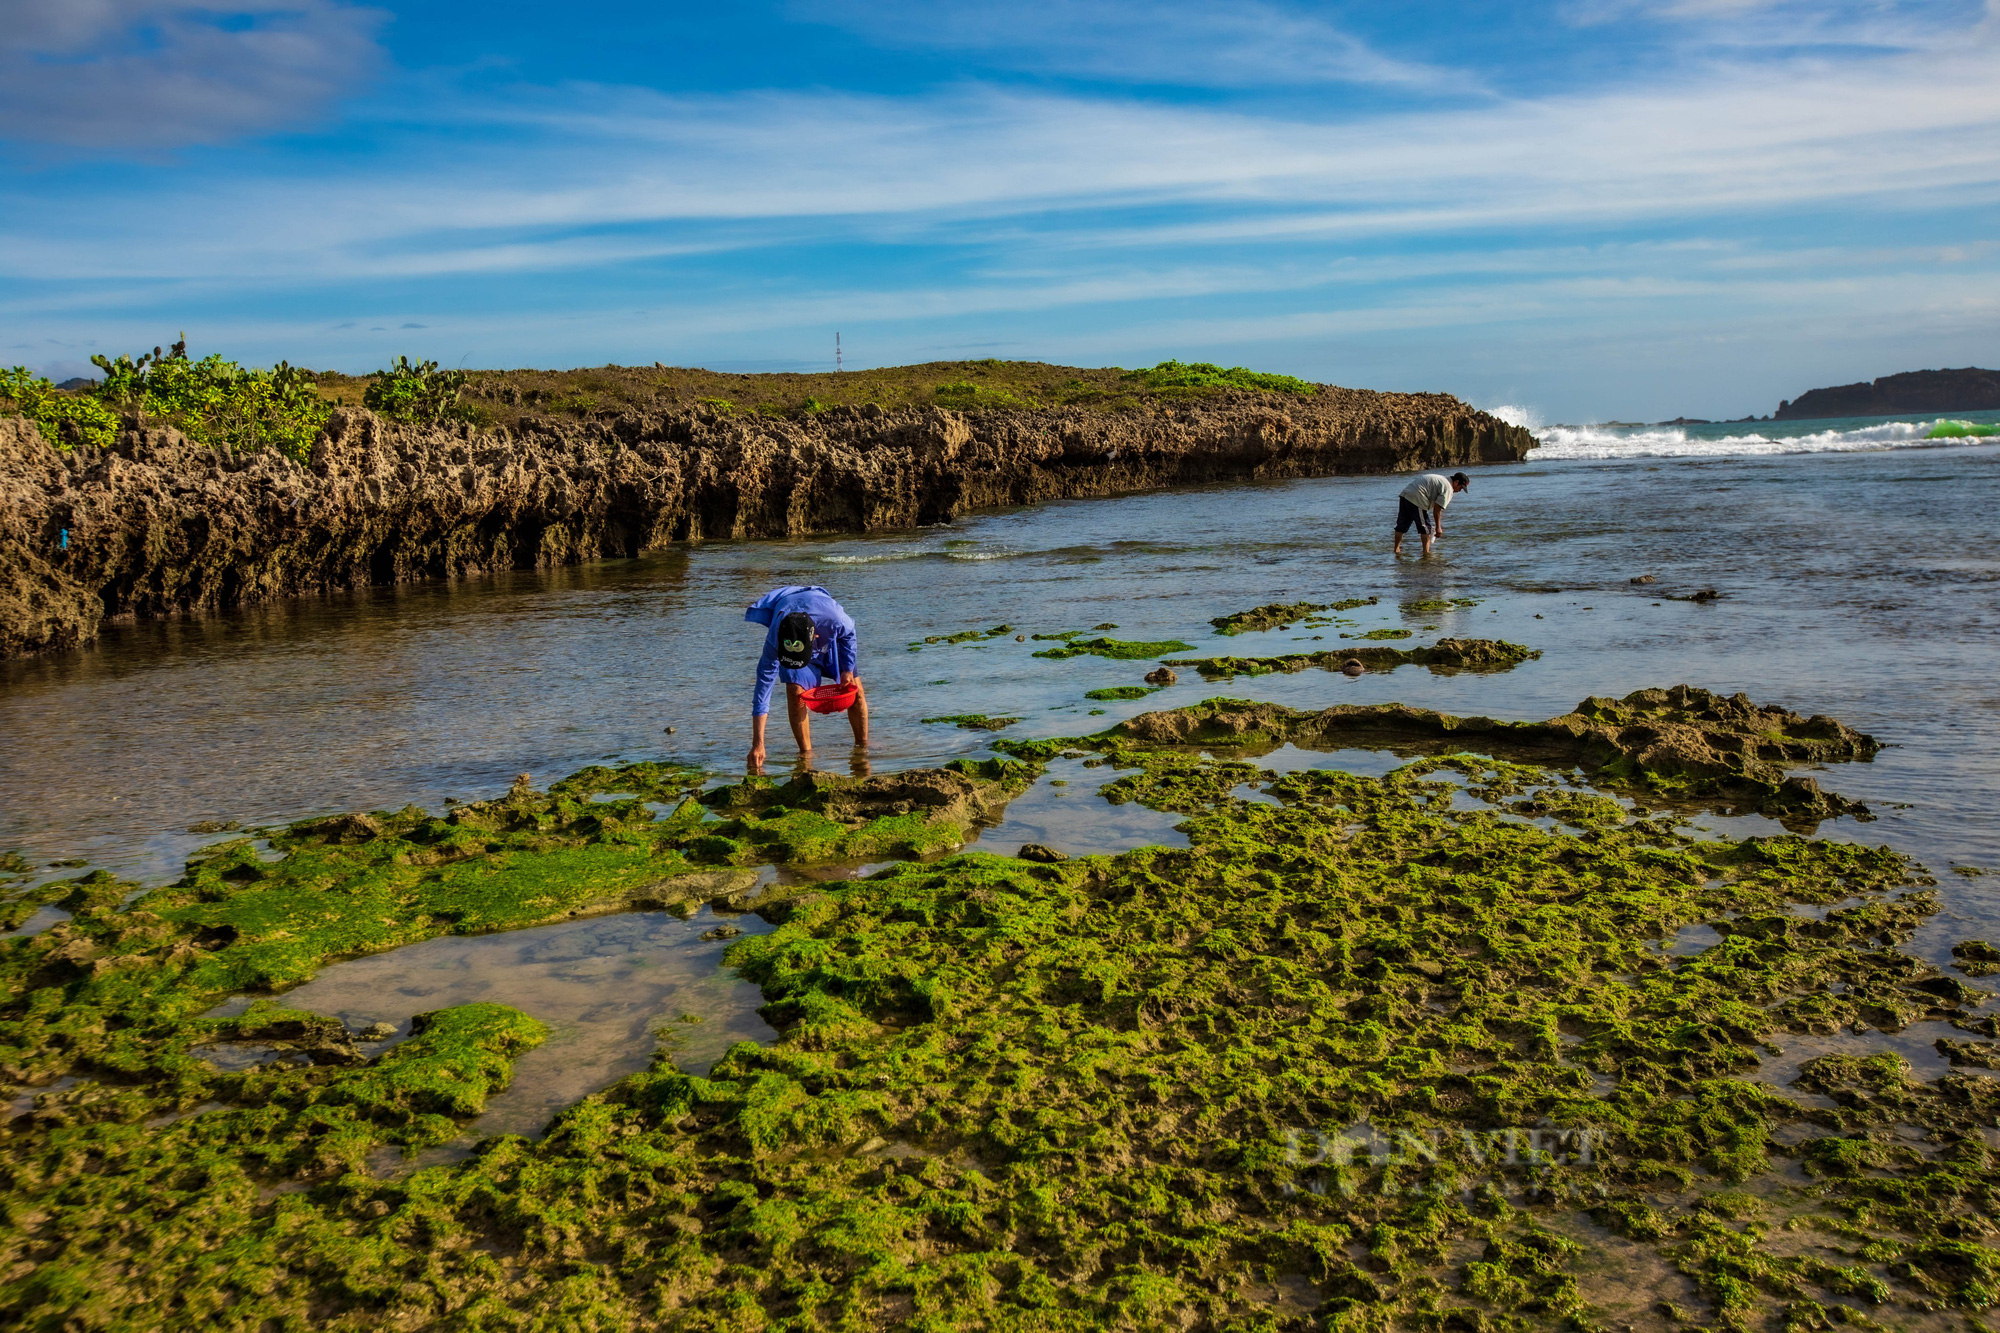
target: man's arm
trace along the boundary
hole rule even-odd
[[[1433,505],[1433,525],[1434,535],[1439,536],[1443,535],[1442,521],[1445,510],[1443,504]]]
[[[778,667],[774,648],[767,638],[758,663],[752,708],[752,743],[747,761],[753,766],[761,764],[765,756],[765,726],[772,693],[777,680]]]
[[[858,659],[858,639],[851,621],[842,621],[835,626],[833,655],[837,678],[843,683],[851,682],[855,678]]]

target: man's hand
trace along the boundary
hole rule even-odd
[[[754,745],[747,754],[747,765],[751,770],[760,770],[766,760],[766,747],[760,743]]]

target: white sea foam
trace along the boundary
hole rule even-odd
[[[1544,427],[1544,419],[1534,408],[1512,404],[1500,404],[1482,409],[1508,424],[1528,429],[1531,433],[1539,435]]]
[[[819,563],[839,565],[865,564],[913,559],[936,553],[930,549],[914,549],[858,554],[833,554],[816,557]]]
[[[929,546],[846,554],[829,554],[816,557],[819,563],[838,565],[855,565],[939,557],[962,561],[985,561],[1009,558],[1025,553],[1016,550],[1001,548],[965,549],[966,544],[952,543],[943,548]]]
[[[1750,426],[1740,433],[1705,439],[1679,427],[1614,428],[1599,426],[1547,426],[1536,433],[1541,445],[1529,456],[1532,460],[1706,457],[1747,457],[1804,453],[1875,450],[1958,443],[1951,440],[1932,441],[1926,438],[1935,422],[1890,422],[1854,428],[1790,434],[1780,431],[1768,434]]]

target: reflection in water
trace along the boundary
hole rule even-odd
[[[1146,845],[1180,848],[1189,846],[1188,838],[1175,827],[1186,819],[1185,815],[1152,810],[1135,803],[1112,805],[1099,796],[1099,788],[1121,775],[1109,765],[1089,768],[1081,760],[1052,760],[1044,777],[1007,805],[1001,822],[976,833],[976,849],[1011,855],[1026,843],[1041,843],[1074,856],[1119,852]]]
[[[704,909],[688,920],[665,911],[625,913],[500,934],[444,937],[331,966],[304,985],[284,994],[282,1004],[338,1017],[355,1029],[387,1021],[405,1038],[416,1013],[476,1002],[508,1004],[546,1023],[552,1031],[545,1044],[516,1058],[512,1085],[489,1100],[487,1111],[469,1127],[473,1136],[501,1133],[539,1135],[554,1113],[626,1075],[644,1069],[663,1041],[678,1069],[703,1075],[735,1041],[772,1041],[777,1034],[757,1015],[762,993],[720,963],[729,941],[701,938],[722,923],[752,935],[773,928],[759,917]]]

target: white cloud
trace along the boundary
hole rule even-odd
[[[1677,34],[1683,45],[1695,49],[1850,48],[1911,51],[1932,49],[1943,43],[1960,41],[1966,28],[1980,19],[1981,0],[1568,0],[1567,18],[1583,27],[1650,19]]]
[[[1000,67],[1120,82],[1231,88],[1339,83],[1420,88],[1433,92],[1478,92],[1470,77],[1389,56],[1323,19],[1290,6],[1254,0],[1166,0],[1142,6],[1111,0],[1017,0],[1011,4],[946,3],[941,0],[882,0],[866,5],[793,4],[792,12],[800,19],[845,27],[881,45],[975,54]]]
[[[1511,101],[1481,108],[1320,122],[1124,100],[1005,92],[974,86],[909,97],[781,93],[699,98],[587,87],[471,105],[434,102],[439,138],[407,141],[396,157],[306,174],[171,176],[143,211],[85,196],[8,211],[0,225],[0,270],[26,277],[293,278],[301,281],[589,266],[721,248],[752,250],[819,236],[952,243],[1008,225],[1073,250],[1093,246],[1343,242],[1492,227],[1640,225],[1726,213],[1813,208],[1921,209],[2000,198],[2000,82],[1988,78],[1995,46],[1988,40],[1925,56],[1717,71],[1679,84]]]
[[[308,119],[375,69],[381,57],[373,35],[382,13],[329,0],[12,0],[0,25],[0,139],[75,147],[156,150],[276,131]]]

